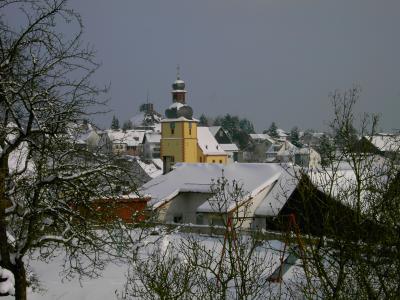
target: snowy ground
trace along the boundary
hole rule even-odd
[[[38,275],[43,291],[39,293],[28,290],[28,299],[39,300],[37,299],[46,300],[65,299],[88,300],[90,299],[101,300],[118,299],[115,293],[122,290],[126,280],[125,276],[128,269],[127,264],[119,263],[110,263],[103,272],[101,278],[91,279],[83,279],[80,283],[78,279],[68,280],[62,279],[60,272],[62,269],[61,265],[62,261],[62,257],[58,257],[48,264],[38,261],[31,261],[30,265],[34,272]],[[184,234],[171,234],[161,238],[159,242],[163,246],[182,238]],[[202,237],[202,243],[208,244],[210,248],[216,243],[221,244],[221,238],[211,237]],[[284,245],[277,241],[267,242],[278,249]],[[280,254],[272,250],[273,259],[278,263]],[[293,276],[293,271],[289,271],[283,279],[290,280]],[[3,299],[14,299],[14,297],[6,297]],[[153,247],[151,243],[146,247]]]

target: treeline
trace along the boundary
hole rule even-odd
[[[224,116],[218,116],[214,118],[207,117],[206,115],[202,114],[199,119],[199,126],[220,126],[226,130],[232,139],[232,141],[238,145],[240,149],[244,148],[248,145],[249,141],[249,134],[255,133],[254,126],[252,122],[246,118],[242,118],[228,114]]]

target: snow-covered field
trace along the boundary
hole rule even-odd
[[[128,267],[127,263],[109,263],[103,272],[101,277],[93,279],[86,278],[80,281],[76,278],[71,280],[63,279],[61,275],[63,257],[58,257],[49,263],[38,261],[29,261],[30,267],[37,275],[43,290],[39,292],[37,291],[28,290],[28,299],[35,300],[74,299],[90,300],[88,299],[102,300],[117,299],[116,292],[121,292],[125,284]],[[263,249],[269,249],[269,254],[275,265],[279,264],[280,254],[283,244],[278,241],[265,241],[269,246]],[[154,239],[158,238],[161,248],[165,247],[170,243],[174,243],[185,237],[185,234],[179,233],[168,234],[162,237],[149,237]],[[201,243],[207,245],[207,247],[217,249],[222,245],[222,238],[201,236]],[[142,254],[151,251],[154,244],[150,242],[143,249]],[[293,276],[293,271],[289,271],[284,277],[284,280],[291,280]],[[14,299],[9,296],[3,299]]]

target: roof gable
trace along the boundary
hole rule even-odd
[[[226,155],[226,153],[220,146],[213,135],[212,134],[208,127],[197,127],[197,133],[198,145],[202,151],[204,155]]]

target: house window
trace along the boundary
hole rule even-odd
[[[182,223],[183,219],[182,215],[175,215],[173,218],[173,222],[176,223]]]
[[[200,162],[202,162],[202,157],[200,157]]]
[[[219,163],[222,164],[222,160],[219,160]]]
[[[212,160],[212,163],[215,163],[215,160]]]
[[[202,225],[204,222],[203,214],[199,213],[197,213],[196,216],[196,224]]]
[[[192,133],[192,124],[193,123],[189,122],[189,135],[193,134]]]

